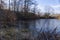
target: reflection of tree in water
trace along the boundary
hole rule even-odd
[[[34,20],[30,23],[31,27],[30,25],[30,31],[31,31],[33,36],[36,36],[36,30],[37,32],[36,25],[36,20]]]
[[[24,27],[22,28],[29,29],[29,22],[28,21],[24,21],[23,23]]]
[[[52,20],[48,19],[45,19],[43,22],[42,27],[38,33],[38,35],[37,39],[40,40],[56,40],[55,36],[56,37],[57,36],[56,32],[57,28],[54,28],[51,32],[50,28],[51,26],[50,25],[50,21]]]
[[[46,25],[46,30],[49,31],[50,21],[50,19],[46,19],[45,21]]]
[[[33,21],[21,21],[20,24],[21,24],[20,27],[24,29],[35,30],[36,26],[36,21],[35,20]]]
[[[48,31],[49,29],[50,23],[50,19],[46,19],[42,21],[44,22],[41,24],[41,23],[39,24],[43,26],[41,26],[42,31]],[[41,20],[40,19],[40,21],[41,21]]]
[[[29,22],[27,21],[19,21],[18,24],[19,27],[17,28],[22,29],[29,29]]]
[[[49,27],[50,27],[50,19],[44,19],[44,20],[20,21],[17,26],[18,28],[14,28],[14,27],[9,29],[6,29],[10,31],[7,31],[5,32],[5,30],[4,30],[4,33],[6,33],[8,36],[12,37],[13,36],[12,40],[14,39],[14,37],[18,40],[33,40],[34,39],[34,40],[49,40],[51,39],[54,40],[56,35],[55,36],[56,28],[55,29],[53,29],[53,31],[50,33]],[[42,27],[42,28],[40,28],[40,30],[39,31],[37,31],[38,29],[36,27],[38,27],[39,24],[39,27]],[[44,30],[46,29],[47,31]],[[13,36],[13,35],[15,35],[15,36]],[[46,28],[45,28],[46,25]],[[49,31],[49,32],[46,32]],[[42,22],[42,21],[44,21]],[[12,35],[12,34],[14,34]],[[19,27],[18,26],[19,26]],[[44,28],[45,28],[45,29]],[[5,36],[4,36],[5,37]]]
[[[36,37],[37,32],[36,25],[36,21],[34,20],[32,21],[25,21],[21,22],[22,27],[21,28],[22,30],[23,28],[25,32],[28,31],[31,38],[32,37]],[[27,30],[26,31],[26,29],[27,29]]]
[[[41,20],[37,20],[36,24],[37,22],[36,26],[37,25],[36,27],[38,28],[38,32],[40,30],[41,31],[45,31],[45,30],[48,25],[48,19],[42,20],[44,19],[39,19]],[[46,24],[47,24],[47,25],[46,26]]]

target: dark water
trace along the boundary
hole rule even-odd
[[[24,21],[19,21],[18,23],[19,29],[24,28],[29,28],[31,30],[40,31],[41,29],[41,28],[45,31],[51,30],[49,31],[51,31],[56,28],[57,28],[57,32],[59,32],[60,30],[60,20],[54,19],[38,19],[40,20],[36,20]]]
[[[26,37],[26,40],[30,39],[31,40],[32,39],[33,40],[33,38],[36,40],[55,40],[55,36],[57,32],[58,33],[60,33],[60,20],[54,19],[40,19],[38,20],[31,20],[27,21],[29,20],[21,21],[23,20],[18,21],[16,26],[14,27],[4,28],[0,29],[0,39],[2,40],[6,40],[10,39],[11,40],[16,40],[14,39],[19,40],[23,40],[21,39],[25,40]],[[26,30],[27,29],[29,31],[25,31],[25,32],[21,29],[25,29]],[[60,34],[56,35],[58,36]],[[51,32],[53,33],[50,33]],[[57,40],[57,39],[56,38],[56,40]]]

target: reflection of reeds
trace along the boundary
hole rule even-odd
[[[58,33],[57,35],[56,33],[57,27],[53,30],[51,31],[53,32],[49,31],[48,32],[42,31],[42,28],[40,31],[38,34],[38,35],[37,39],[40,40],[57,40]],[[60,39],[59,38],[59,40],[60,40]]]
[[[28,40],[26,39],[31,40],[57,40],[57,36],[56,32],[57,28],[56,28],[52,31],[47,32],[43,31],[42,27],[38,33],[38,35],[39,36],[35,37],[30,33],[32,32],[27,31],[29,32],[25,32],[23,31],[22,33],[22,30],[20,30],[13,28],[11,28],[9,29],[5,30],[7,29],[3,30],[3,28],[1,32],[0,30],[0,36],[1,34],[0,39],[3,40],[26,40],[24,39]]]
[[[48,22],[48,20],[45,20],[45,21],[43,25],[38,33],[38,31],[36,31],[36,29],[35,30],[32,30],[33,32],[30,31],[27,27],[28,27],[29,25],[28,25],[28,22],[27,23],[24,22],[24,23],[20,23],[24,25],[24,28],[23,29],[18,29],[13,27],[9,27],[8,29],[7,28],[2,28],[2,29],[0,29],[0,40],[60,40],[57,36],[59,35],[56,33],[57,27],[55,28],[52,31],[47,29],[48,31],[45,31],[45,29],[43,29],[43,26],[45,25],[45,23],[47,23]],[[37,33],[37,36],[35,38],[34,33],[36,32]],[[35,28],[36,25],[35,25],[35,20],[33,24],[34,24],[34,26],[33,27]],[[49,23],[48,23],[48,26],[49,26]],[[25,28],[25,26],[28,26]],[[49,28],[49,27],[48,27]],[[24,29],[25,28],[25,29]],[[27,28],[27,29],[26,28]]]
[[[59,38],[60,36],[58,37],[57,38],[58,34],[56,33],[57,27],[52,30],[49,30],[49,20],[46,20],[43,25],[45,25],[46,21],[47,23],[47,29],[45,30],[44,31],[43,27],[41,28],[39,34],[38,32],[38,36],[37,39],[40,40],[58,40],[56,39],[60,40]],[[46,32],[46,30],[47,30],[47,31]]]

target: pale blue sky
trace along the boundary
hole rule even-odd
[[[46,5],[47,6],[48,6],[52,7],[55,11],[53,12],[60,13],[60,5],[59,0],[36,0],[38,4],[37,8],[38,6],[38,9],[41,9],[41,12],[45,12]],[[6,0],[6,3],[8,3],[8,0]]]
[[[54,12],[59,13],[60,13],[60,5],[59,0],[38,0],[38,5],[39,3],[38,8],[42,9],[41,10],[41,11],[45,11],[46,6],[49,6],[53,8],[54,10]]]
[[[44,5],[55,5],[59,4],[59,1],[57,0],[38,0],[38,3]]]

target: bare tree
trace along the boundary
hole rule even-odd
[[[12,0],[11,5],[14,9],[14,11],[19,11],[19,8],[20,6],[19,7],[21,0]]]
[[[1,8],[1,1],[3,0],[0,0],[0,10]]]
[[[10,9],[10,0],[9,1],[9,11]]]
[[[37,9],[36,11],[37,4],[35,3],[34,2],[33,13],[36,13]]]
[[[51,13],[55,10],[50,6],[46,6],[45,9],[46,12],[50,14]]]
[[[14,13],[15,11],[16,7],[15,9],[16,5],[16,0],[14,0]]]
[[[4,9],[4,8],[6,5],[7,4],[3,1],[5,0],[0,0],[0,9]]]
[[[3,5],[2,3],[4,2],[1,0],[0,1],[0,9],[2,9]]]
[[[20,10],[24,12],[24,13],[30,11],[30,9],[31,5],[35,5],[34,1],[32,0],[12,0],[12,2],[11,3],[14,9],[14,11],[18,11],[17,12]]]
[[[34,4],[35,3],[31,0],[24,0],[24,12],[28,12],[30,8],[30,6]]]
[[[16,5],[16,9],[18,13],[20,8],[21,11],[21,7],[23,6],[22,0],[17,0]]]

